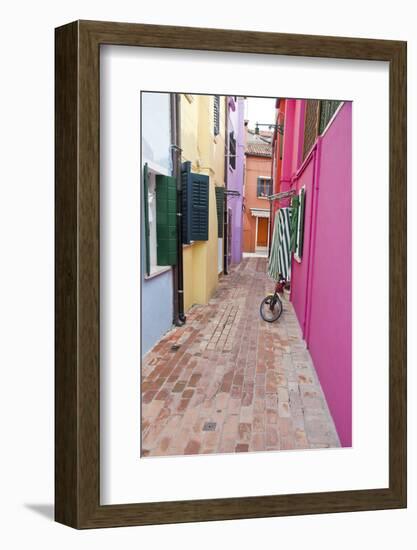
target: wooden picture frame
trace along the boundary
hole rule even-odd
[[[252,32],[89,21],[77,21],[56,29],[56,165],[56,323],[55,480],[56,484],[55,521],[77,528],[92,528],[309,514],[402,508],[406,506],[406,129],[406,43],[398,41]],[[99,50],[105,44],[331,58],[384,61],[389,62],[389,208],[389,488],[316,493],[114,505],[100,505],[99,490],[100,485],[99,448],[100,444],[99,265]]]

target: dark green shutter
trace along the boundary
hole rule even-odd
[[[218,225],[218,237],[223,238],[224,211],[224,187],[215,187],[216,197],[217,217]]]
[[[177,199],[176,180],[174,177],[158,175],[156,177],[156,223],[157,245],[157,264],[161,266],[176,265],[177,261]]]
[[[148,179],[149,177],[148,166],[146,162],[143,169],[143,190],[144,212],[144,223],[145,257],[145,271],[146,275],[150,275],[150,238],[149,215],[148,190]]]
[[[300,204],[299,208],[300,226],[298,246],[297,255],[301,261],[303,253],[304,231],[305,204],[305,190],[303,187],[300,192]]]
[[[191,240],[191,210],[189,206],[191,197],[191,162],[185,162],[182,164],[181,181],[181,210],[182,244],[189,244]]]
[[[191,171],[191,162],[184,162],[182,168],[181,180],[182,200],[182,240],[183,244],[188,244],[192,240],[208,240],[209,206],[209,177],[205,175],[193,173]]]
[[[208,241],[209,209],[209,177],[205,175],[191,173],[191,186],[192,190],[191,195],[191,239],[198,241]]]
[[[298,223],[299,203],[299,196],[293,196],[291,203],[291,228],[290,226],[291,234],[290,238],[291,246],[291,252],[295,252],[296,248],[297,234]]]

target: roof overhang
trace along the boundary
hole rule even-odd
[[[270,211],[269,209],[255,208],[250,208],[251,213],[253,217],[269,218],[270,216]]]

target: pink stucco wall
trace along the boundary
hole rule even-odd
[[[302,261],[298,264],[293,258],[292,277],[292,301],[337,429],[342,446],[347,447],[352,445],[352,286],[352,147],[351,138],[352,104],[347,102],[342,107],[325,133],[317,142],[310,157],[300,171],[293,175],[293,185],[298,189],[306,185],[306,209],[304,251]]]
[[[307,267],[310,262],[310,251],[311,233],[308,229],[312,224],[313,187],[314,175],[314,157],[306,165],[297,182],[297,188],[299,189],[305,186],[306,191],[305,196],[305,220],[304,224],[306,229],[304,233],[303,258],[301,264],[294,260],[292,266],[292,293],[291,298],[301,327],[303,332],[303,338],[305,335],[305,323],[307,299],[307,285],[308,271]]]

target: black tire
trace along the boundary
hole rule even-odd
[[[281,316],[283,309],[282,303],[278,295],[274,294],[275,295],[269,295],[262,300],[260,307],[260,314],[263,320],[267,322],[273,322],[277,320]]]

